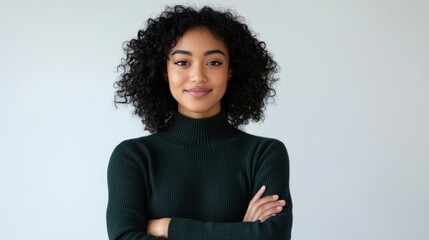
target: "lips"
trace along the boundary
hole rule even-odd
[[[206,88],[202,88],[199,87],[195,88],[185,89],[184,91],[190,95],[194,97],[203,97],[207,95],[211,92],[211,89]]]

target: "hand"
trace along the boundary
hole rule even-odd
[[[274,216],[281,212],[286,204],[285,200],[278,200],[278,195],[272,195],[261,198],[267,187],[263,186],[261,188],[255,195],[250,202],[246,213],[244,217],[243,222],[254,222],[258,220],[262,222],[266,221],[270,217]]]
[[[168,229],[171,218],[163,218],[159,219],[152,219],[148,221],[147,228],[147,233],[152,235],[156,237],[168,238]]]

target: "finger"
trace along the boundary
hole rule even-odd
[[[261,214],[267,210],[267,209],[274,208],[280,206],[284,206],[285,204],[284,200],[279,200],[278,202],[278,197],[277,195],[273,195],[271,196],[267,196],[259,200],[251,206],[252,207],[248,210],[247,219],[250,219],[250,221],[256,221],[260,218]]]
[[[265,216],[280,212],[285,205],[285,201],[283,200],[278,200],[280,201],[270,202],[265,204],[259,207],[255,213],[254,214],[254,218],[259,219],[264,218]]]
[[[263,206],[264,210],[261,212],[259,212],[255,215],[258,215],[258,219],[262,222],[274,215],[276,215],[281,212],[286,204],[284,200],[281,200],[275,203],[270,203]]]
[[[266,189],[266,187],[267,186],[263,185],[254,196],[250,202],[251,203],[258,201],[262,196]]]
[[[271,209],[279,207],[284,207],[286,204],[287,203],[283,200],[279,200],[277,201],[269,202],[263,205],[262,205],[258,208],[258,212],[262,213],[261,214],[266,211],[270,209]]]
[[[255,210],[259,209],[261,206],[271,202],[276,202],[278,200],[279,196],[277,195],[268,195],[270,196],[266,196],[260,199],[255,202],[252,203],[252,209]]]
[[[249,205],[243,220],[246,221],[254,221],[252,216],[253,212],[252,210],[253,208],[253,204],[259,200],[265,191],[266,190],[266,186],[264,184],[257,192],[254,196],[249,203]]]

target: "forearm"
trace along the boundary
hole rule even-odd
[[[199,221],[190,219],[176,218],[172,219],[169,226],[169,239],[204,239],[208,240],[223,239],[245,240],[254,239],[290,239],[291,234],[292,220],[291,213],[283,213],[273,217],[262,223],[258,221],[254,222],[235,222],[231,223],[211,222]]]
[[[254,221],[233,222],[229,223],[225,222],[201,221],[191,219],[179,218],[166,218],[150,220],[149,219],[147,232],[155,236],[173,239],[290,239],[292,223],[292,219],[291,210],[287,209],[288,213],[279,213],[278,215],[269,217],[266,221],[262,222],[258,220]]]

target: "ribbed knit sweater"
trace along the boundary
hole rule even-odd
[[[138,138],[124,141],[115,148],[111,156],[108,169],[108,184],[109,194],[107,210],[107,226],[109,239],[159,239],[146,233],[148,219],[171,217],[168,232],[169,239],[276,239],[290,239],[292,223],[292,203],[289,188],[289,162],[285,146],[278,140],[254,136],[232,127],[228,122],[224,113],[205,119],[194,119],[186,117],[176,112],[173,117],[171,125],[164,131]],[[250,201],[263,184],[267,187],[264,196],[278,193],[279,199],[283,199],[287,202],[282,212],[263,222],[242,222]]]

